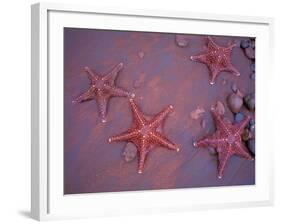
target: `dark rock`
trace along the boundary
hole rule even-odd
[[[250,46],[251,48],[255,49],[255,38],[252,39],[251,37]]]
[[[255,72],[255,63],[251,63],[250,67],[252,72]]]
[[[247,140],[251,139],[252,136],[250,131],[248,130],[250,129],[244,129],[243,133],[242,134],[242,140],[245,141],[249,141]]]
[[[206,127],[206,120],[204,118],[201,122],[201,126],[204,130]]]
[[[248,148],[254,155],[255,153],[255,139],[249,139],[247,143]]]
[[[137,150],[136,146],[132,143],[128,142],[130,143],[127,143],[125,148],[123,152],[123,155],[126,162],[129,162],[134,160],[137,154]]]
[[[242,40],[240,46],[241,48],[245,49],[249,47],[250,45],[250,40],[248,39],[244,39],[246,40]]]
[[[234,113],[235,113],[239,112],[243,104],[243,101],[241,97],[234,93],[233,93],[229,95],[227,99],[229,109]]]
[[[246,56],[250,59],[255,59],[255,50],[253,48],[249,47],[244,50]]]
[[[241,91],[240,89],[237,89],[236,93],[239,97],[243,98],[244,96],[244,95]]]
[[[240,113],[236,113],[234,117],[234,123],[239,123],[244,120],[245,117],[244,114]]]
[[[217,150],[216,149],[212,147],[208,147],[208,150],[211,155],[216,155],[217,154]]]
[[[253,119],[252,118],[249,122],[250,125],[254,125],[255,124],[255,120]]]
[[[178,46],[181,47],[186,47],[188,44],[189,40],[187,36],[185,35],[178,35],[180,34],[176,35],[175,39]]]
[[[222,147],[221,149],[220,147],[216,149],[217,153],[223,152],[222,151]]]
[[[240,46],[241,44],[241,40],[239,39],[234,39],[233,42],[236,46]]]
[[[248,124],[247,127],[250,131],[254,130],[255,126],[255,120],[253,119],[251,119]]]
[[[255,130],[255,125],[250,125],[249,130],[252,132],[256,131]]]
[[[235,94],[237,92],[238,88],[236,84],[237,83],[233,83],[231,87],[232,90]]]
[[[255,73],[252,73],[250,76],[251,81],[252,80],[255,80]]]
[[[255,95],[252,93],[253,94],[249,94],[244,97],[244,102],[247,108],[251,111],[255,110]]]
[[[233,83],[231,87],[232,91],[242,98],[244,97],[244,95],[237,86],[236,83]]]

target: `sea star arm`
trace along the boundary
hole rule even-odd
[[[237,76],[240,76],[240,72],[236,69],[230,61],[231,60],[226,60],[225,63],[225,68],[222,69],[222,71],[226,71],[231,73]],[[226,58],[230,59],[231,57],[231,53],[233,49],[236,45],[237,44],[232,44],[226,48],[223,48],[224,53],[226,56]]]
[[[240,76],[240,72],[230,63],[229,63],[226,68],[225,68],[221,71],[225,71],[230,72],[235,75],[238,76]]]
[[[217,148],[218,154],[218,178],[222,178],[225,167],[231,155],[230,150],[223,150],[223,148],[219,147]]]
[[[103,96],[98,90],[96,99],[99,113],[103,123],[106,122],[107,105],[108,103],[108,97],[104,96]]]
[[[179,147],[175,144],[162,135],[158,132],[153,132],[151,135],[152,138],[154,142],[164,147],[172,150],[179,151]]]
[[[208,43],[208,50],[211,51],[217,50],[219,47],[213,40],[210,36],[207,37]]]
[[[147,144],[147,143],[144,138],[143,140],[142,138],[141,143],[139,147],[139,154],[138,169],[138,173],[142,173],[144,168],[145,161],[148,153]]]
[[[228,50],[230,53],[232,49],[237,46],[235,43],[233,44],[231,44],[225,49]]]
[[[88,67],[85,67],[85,70],[88,76],[88,78],[91,82],[93,85],[94,81],[96,81],[98,78],[98,74],[93,70]]]
[[[234,148],[235,154],[239,156],[249,160],[253,160],[253,158],[250,153],[249,153],[247,149],[243,144],[244,143],[236,143],[234,146]]]
[[[109,92],[109,94],[113,96],[128,97],[134,97],[134,94],[130,94],[132,93],[126,91],[121,88],[117,88],[119,87],[105,85],[105,89]]]
[[[226,122],[224,122],[221,116],[216,110],[212,109],[211,111],[217,127],[217,129],[221,129],[224,132],[229,135],[231,135],[228,125],[227,126]]]
[[[106,74],[103,78],[104,81],[108,81],[111,85],[113,85],[115,80],[117,76],[119,71],[123,68],[123,63],[120,63],[116,65],[110,72]]]
[[[139,125],[145,126],[144,125],[146,124],[146,120],[144,116],[143,115],[143,114],[139,108],[135,103],[133,99],[129,99],[130,105],[131,103],[131,107],[133,114],[133,116],[135,120],[138,124]]]
[[[208,63],[207,60],[207,55],[205,54],[201,54],[203,55],[191,56],[191,60],[194,61],[200,62],[205,64],[207,65],[209,70],[210,70],[210,74],[211,78],[210,83],[211,84],[213,85],[215,82],[215,80],[220,71],[217,66],[217,65],[213,63],[213,64]]]
[[[234,131],[236,135],[241,135],[243,132],[245,128],[249,122],[251,118],[249,117],[251,116],[247,116],[244,120],[239,123],[234,125]]]
[[[213,134],[199,140],[193,143],[194,146],[197,147],[203,148],[211,146],[209,147],[212,147],[217,148],[219,144],[224,142],[224,139],[219,137],[219,133],[218,131]]]
[[[87,91],[83,93],[73,100],[73,103],[79,103],[85,101],[90,100],[94,98],[94,88],[92,88],[90,87]]]
[[[150,124],[151,127],[154,128],[158,127],[161,123],[173,109],[173,106],[171,105],[169,106],[155,116],[152,120]]]
[[[191,55],[191,60],[203,63],[208,64],[207,61],[207,54],[200,54],[202,55],[192,56]],[[218,49],[219,48],[212,39],[212,38],[208,36],[207,38],[208,42],[207,49],[208,47],[208,51],[213,51]]]
[[[203,55],[198,55],[192,56],[189,58],[193,61],[204,63],[208,62],[207,61],[207,55],[205,54],[201,54]]]
[[[123,133],[119,135],[114,136],[110,138],[109,137],[109,142],[124,141],[128,141],[135,137],[137,137],[138,133],[139,135],[138,131],[134,130],[136,131],[132,130],[130,130],[128,131]]]
[[[216,64],[210,64],[212,65],[207,64],[208,67],[210,71],[210,76],[211,78],[210,83],[212,86],[215,82],[215,80],[218,75],[220,71],[220,70]]]

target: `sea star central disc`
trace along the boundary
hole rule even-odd
[[[105,75],[101,76],[99,75],[91,69],[87,67],[85,67],[85,71],[86,71],[88,75],[88,79],[90,80],[91,84],[87,91],[86,91],[75,99],[73,102],[78,102],[78,103],[94,99],[96,100],[98,107],[99,113],[102,119],[102,122],[106,122],[107,106],[109,99],[114,96],[125,97],[134,97],[135,95],[126,91],[121,88],[117,87],[115,84],[115,80],[117,77],[118,73],[123,67],[123,63],[120,63],[116,66],[109,72]]]
[[[230,72],[237,76],[240,76],[240,74],[236,68],[232,65],[231,60],[231,53],[236,44],[233,44],[227,47],[222,47],[216,44],[211,38],[212,37],[208,37],[208,41],[207,50],[206,54],[199,55],[195,56],[191,56],[191,60],[199,62],[204,63],[209,67],[210,73],[211,78],[210,83],[212,86],[215,82],[216,78],[220,72],[225,71]]]
[[[202,139],[193,143],[195,147],[213,147],[217,149],[218,155],[218,178],[222,178],[225,167],[228,160],[232,155],[237,155],[241,157],[245,158],[249,160],[253,160],[253,158],[244,145],[241,139],[241,135],[243,132],[250,119],[249,115],[242,121],[240,123],[232,125],[229,121],[224,121],[219,113],[213,109],[212,112],[213,117],[216,124],[216,129],[215,133]]]
[[[173,110],[173,106],[169,106],[155,116],[150,120],[147,119],[143,113],[135,103],[133,99],[130,99],[130,104],[132,109],[133,117],[133,126],[127,131],[119,135],[109,138],[109,142],[120,141],[126,141],[131,142],[136,145],[138,152],[139,156],[138,167],[138,173],[142,173],[144,168],[144,164],[148,153],[154,146],[158,145],[172,150],[179,151],[179,147],[175,144],[169,140],[161,133],[157,129],[162,124],[169,113]]]

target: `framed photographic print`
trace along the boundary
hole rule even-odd
[[[40,220],[66,218],[105,216],[140,213],[175,211],[194,209],[270,205],[273,199],[272,148],[268,130],[270,114],[267,104],[267,94],[270,89],[273,19],[180,12],[98,9],[94,7],[40,3],[32,5],[32,217]]]

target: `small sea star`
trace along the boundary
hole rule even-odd
[[[172,150],[179,151],[179,147],[175,144],[169,140],[161,133],[157,130],[161,125],[167,116],[173,109],[171,105],[159,113],[151,119],[148,120],[143,113],[135,103],[133,99],[129,99],[133,115],[133,124],[131,128],[127,131],[119,135],[109,138],[109,142],[120,141],[124,141],[131,142],[136,145],[138,152],[139,156],[138,167],[138,173],[143,173],[144,165],[148,152],[156,145],[162,146]]]
[[[250,119],[249,115],[242,121],[240,123],[232,125],[228,120],[224,121],[220,114],[214,109],[212,109],[212,113],[217,129],[215,133],[202,139],[193,143],[195,147],[213,147],[217,149],[218,155],[218,178],[222,178],[225,167],[228,160],[232,155],[237,155],[241,157],[245,158],[249,160],[253,160],[253,158],[246,148],[242,142],[241,137],[241,133],[242,135],[244,129],[248,123]]]
[[[217,45],[211,38],[212,37],[208,37],[208,41],[207,50],[206,54],[199,55],[195,56],[191,56],[191,60],[203,63],[205,63],[208,67],[210,71],[211,80],[210,83],[212,86],[215,82],[216,78],[220,72],[225,71],[230,72],[237,76],[241,76],[238,70],[232,65],[231,60],[231,53],[236,44],[233,44],[227,47],[222,47]]]
[[[94,71],[88,67],[85,67],[85,71],[87,72],[88,78],[90,81],[90,86],[87,91],[86,91],[79,96],[72,102],[77,103],[78,103],[94,99],[96,100],[101,118],[102,118],[102,122],[106,122],[107,106],[109,99],[114,96],[125,97],[133,97],[136,95],[132,93],[130,93],[115,85],[115,80],[117,76],[119,71],[123,68],[123,63],[120,63],[114,67],[111,71],[104,75],[103,76],[99,75]]]

